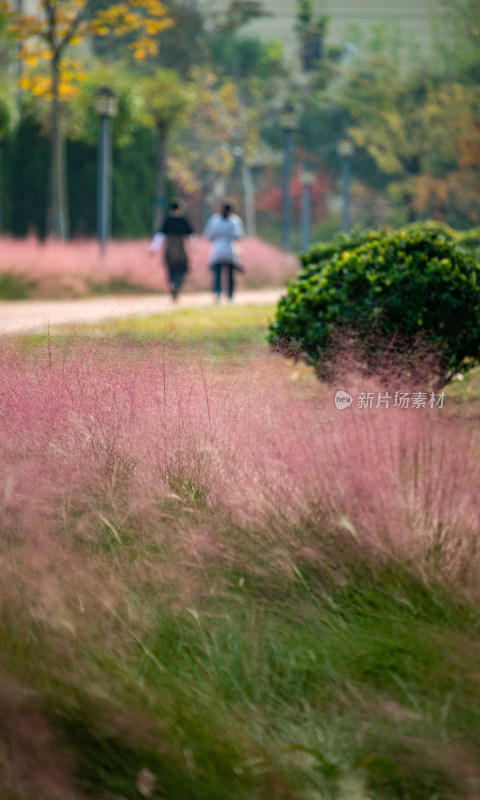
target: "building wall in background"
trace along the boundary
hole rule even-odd
[[[367,36],[373,24],[379,22],[384,22],[393,27],[399,27],[407,39],[416,41],[422,50],[428,50],[431,43],[431,18],[435,8],[435,0],[318,0],[317,9],[330,17],[329,34],[329,41],[336,44],[346,44],[351,41],[351,25],[358,25]],[[296,56],[296,43],[294,27],[297,5],[295,0],[263,0],[264,8],[270,12],[272,16],[253,21],[242,29],[247,34],[256,34],[266,38],[278,38],[284,45],[287,56],[293,60]],[[229,0],[196,0],[199,6],[213,14],[227,7]]]

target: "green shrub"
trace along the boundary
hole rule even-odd
[[[324,355],[342,332],[354,333],[368,345],[363,355],[369,367],[377,361],[379,351],[391,345],[393,339],[402,347],[411,348],[420,339],[438,353],[442,375],[445,379],[454,372],[465,370],[478,361],[480,356],[480,268],[473,255],[455,243],[454,233],[440,225],[433,224],[391,232],[354,233],[351,237],[342,236],[333,243],[314,245],[302,258],[303,268],[279,302],[274,320],[270,325],[268,338],[271,344],[282,349],[286,353],[300,355],[316,366],[321,375]]]
[[[478,259],[480,252],[480,226],[469,230],[458,232],[456,236],[456,241],[462,248],[470,250],[476,254]]]

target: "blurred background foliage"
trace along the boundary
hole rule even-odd
[[[297,228],[300,209],[302,167],[314,169],[313,239],[327,239],[339,229],[339,172],[338,141],[348,135],[355,147],[352,163],[352,221],[358,226],[400,225],[430,218],[464,229],[480,224],[480,46],[480,6],[477,0],[438,0],[432,15],[431,45],[427,53],[396,28],[376,23],[368,36],[353,26],[348,44],[341,46],[329,39],[329,20],[314,2],[297,2],[296,62],[288,58],[280,41],[252,35],[249,22],[268,14],[261,2],[226,2],[218,14],[183,0],[166,0],[163,4],[173,24],[158,33],[158,52],[136,60],[123,39],[110,35],[93,37],[81,46],[72,43],[70,55],[89,67],[72,76],[72,91],[62,100],[63,122],[67,139],[67,178],[71,235],[94,235],[97,161],[98,120],[93,111],[93,96],[98,87],[109,84],[118,96],[119,112],[114,121],[113,209],[112,230],[115,237],[142,237],[151,234],[160,116],[164,127],[163,152],[166,193],[184,195],[195,225],[199,229],[219,198],[228,193],[261,236],[276,242],[280,241],[282,142],[280,110],[286,99],[293,99],[298,113],[292,188]],[[9,12],[4,10],[0,23],[0,60],[5,67],[0,87],[0,193],[3,230],[21,236],[33,231],[43,237],[46,230],[49,99],[19,87],[26,74],[43,69],[22,55],[9,26]],[[108,9],[109,0],[100,0],[98,8]],[[246,203],[253,203],[255,215],[249,214]]]

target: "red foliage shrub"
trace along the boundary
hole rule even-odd
[[[262,214],[273,220],[280,221],[282,217],[283,199],[283,189],[276,178],[266,182],[265,186],[258,192],[257,205]],[[313,223],[322,221],[328,214],[327,202],[327,196],[331,189],[330,182],[317,170],[311,190],[311,197],[312,219]],[[290,187],[293,209],[297,216],[300,212],[302,201],[302,191],[301,170],[297,170],[293,173]]]

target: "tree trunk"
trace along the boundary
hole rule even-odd
[[[206,181],[202,179],[201,188],[201,224],[202,230],[204,229],[208,220],[212,210],[211,206],[210,197],[211,197],[210,184]]]
[[[65,137],[63,128],[62,109],[59,97],[59,59],[56,55],[52,60],[52,94],[51,117],[51,155],[49,181],[49,198],[47,216],[47,235],[63,241],[67,239],[69,234],[68,225],[68,206],[66,180],[66,158]]]
[[[167,133],[167,127],[165,123],[158,123],[156,129],[156,163],[155,186],[155,192],[153,218],[153,233],[158,230],[164,218],[166,207],[166,155]]]
[[[242,160],[242,178],[244,194],[245,220],[246,234],[255,238],[256,234],[256,221],[255,198],[255,190],[251,167],[246,162],[245,152],[244,150]]]
[[[247,125],[245,117],[245,108],[241,86],[238,58],[236,56],[234,64],[234,77],[237,88],[238,96],[238,134],[240,139],[241,157],[241,171],[244,200],[245,222],[246,233],[250,236],[256,236],[255,187],[251,168],[247,162],[246,156],[247,138]]]
[[[405,201],[407,214],[407,218],[409,223],[413,223],[417,221],[418,215],[414,203],[415,197],[413,193],[410,193],[406,196]]]

